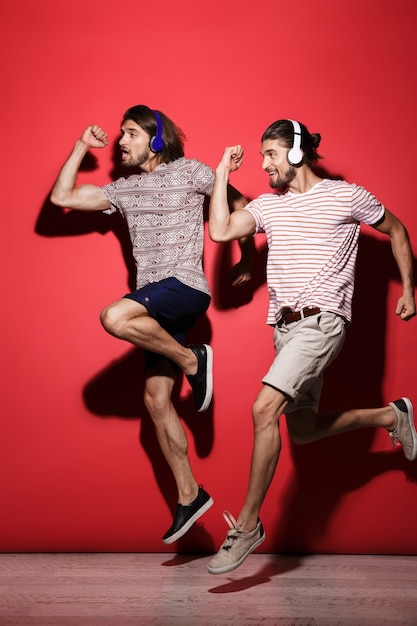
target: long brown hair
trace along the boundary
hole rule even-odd
[[[171,121],[165,114],[160,111],[156,111],[160,116],[162,124],[162,137],[164,145],[163,149],[158,154],[162,162],[168,163],[184,156],[184,148],[185,136],[182,130]],[[122,124],[128,120],[132,120],[142,128],[151,138],[157,134],[158,126],[154,111],[145,105],[135,105],[127,110],[123,117]]]

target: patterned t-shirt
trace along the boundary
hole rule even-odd
[[[101,189],[112,206],[108,213],[119,211],[126,220],[130,235],[137,272],[136,277],[137,290],[149,283],[157,282],[169,277],[174,277],[186,285],[209,294],[210,290],[202,266],[204,231],[203,208],[205,195],[211,195],[214,184],[214,172],[210,167],[196,160],[182,157],[174,161],[160,164],[154,171],[130,176],[105,185]]]
[[[281,316],[283,306],[297,311],[307,306],[317,306],[324,310],[339,314],[350,322],[354,284],[354,276],[360,227],[360,222],[371,225],[383,218],[385,208],[373,195],[362,187],[342,181],[323,179],[306,193],[296,194],[289,192],[279,195],[271,193],[262,195],[248,204],[245,209],[250,211],[256,222],[256,232],[265,232],[268,245],[267,280],[269,295],[269,309],[266,324],[275,325]]]

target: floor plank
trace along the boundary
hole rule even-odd
[[[0,559],[0,626],[240,626],[260,624],[271,626],[394,626],[398,625],[417,626],[417,556],[327,555],[287,556],[260,554],[251,555],[240,568],[228,574],[212,577],[206,569],[209,556],[153,554],[1,554]]]

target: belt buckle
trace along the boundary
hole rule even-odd
[[[315,306],[308,306],[303,308],[300,312],[302,319],[306,317],[319,314],[321,311],[319,307]]]

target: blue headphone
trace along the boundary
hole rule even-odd
[[[287,155],[287,159],[289,164],[296,167],[302,164],[303,158],[303,154],[301,150],[301,138],[302,134],[301,129],[299,122],[292,120],[287,120],[292,124],[294,133],[293,140],[293,144]]]
[[[152,152],[156,153],[160,152],[164,149],[165,145],[162,136],[162,121],[160,116],[157,111],[153,110],[153,114],[154,114],[157,126],[157,131],[155,136],[151,137],[149,145]]]

